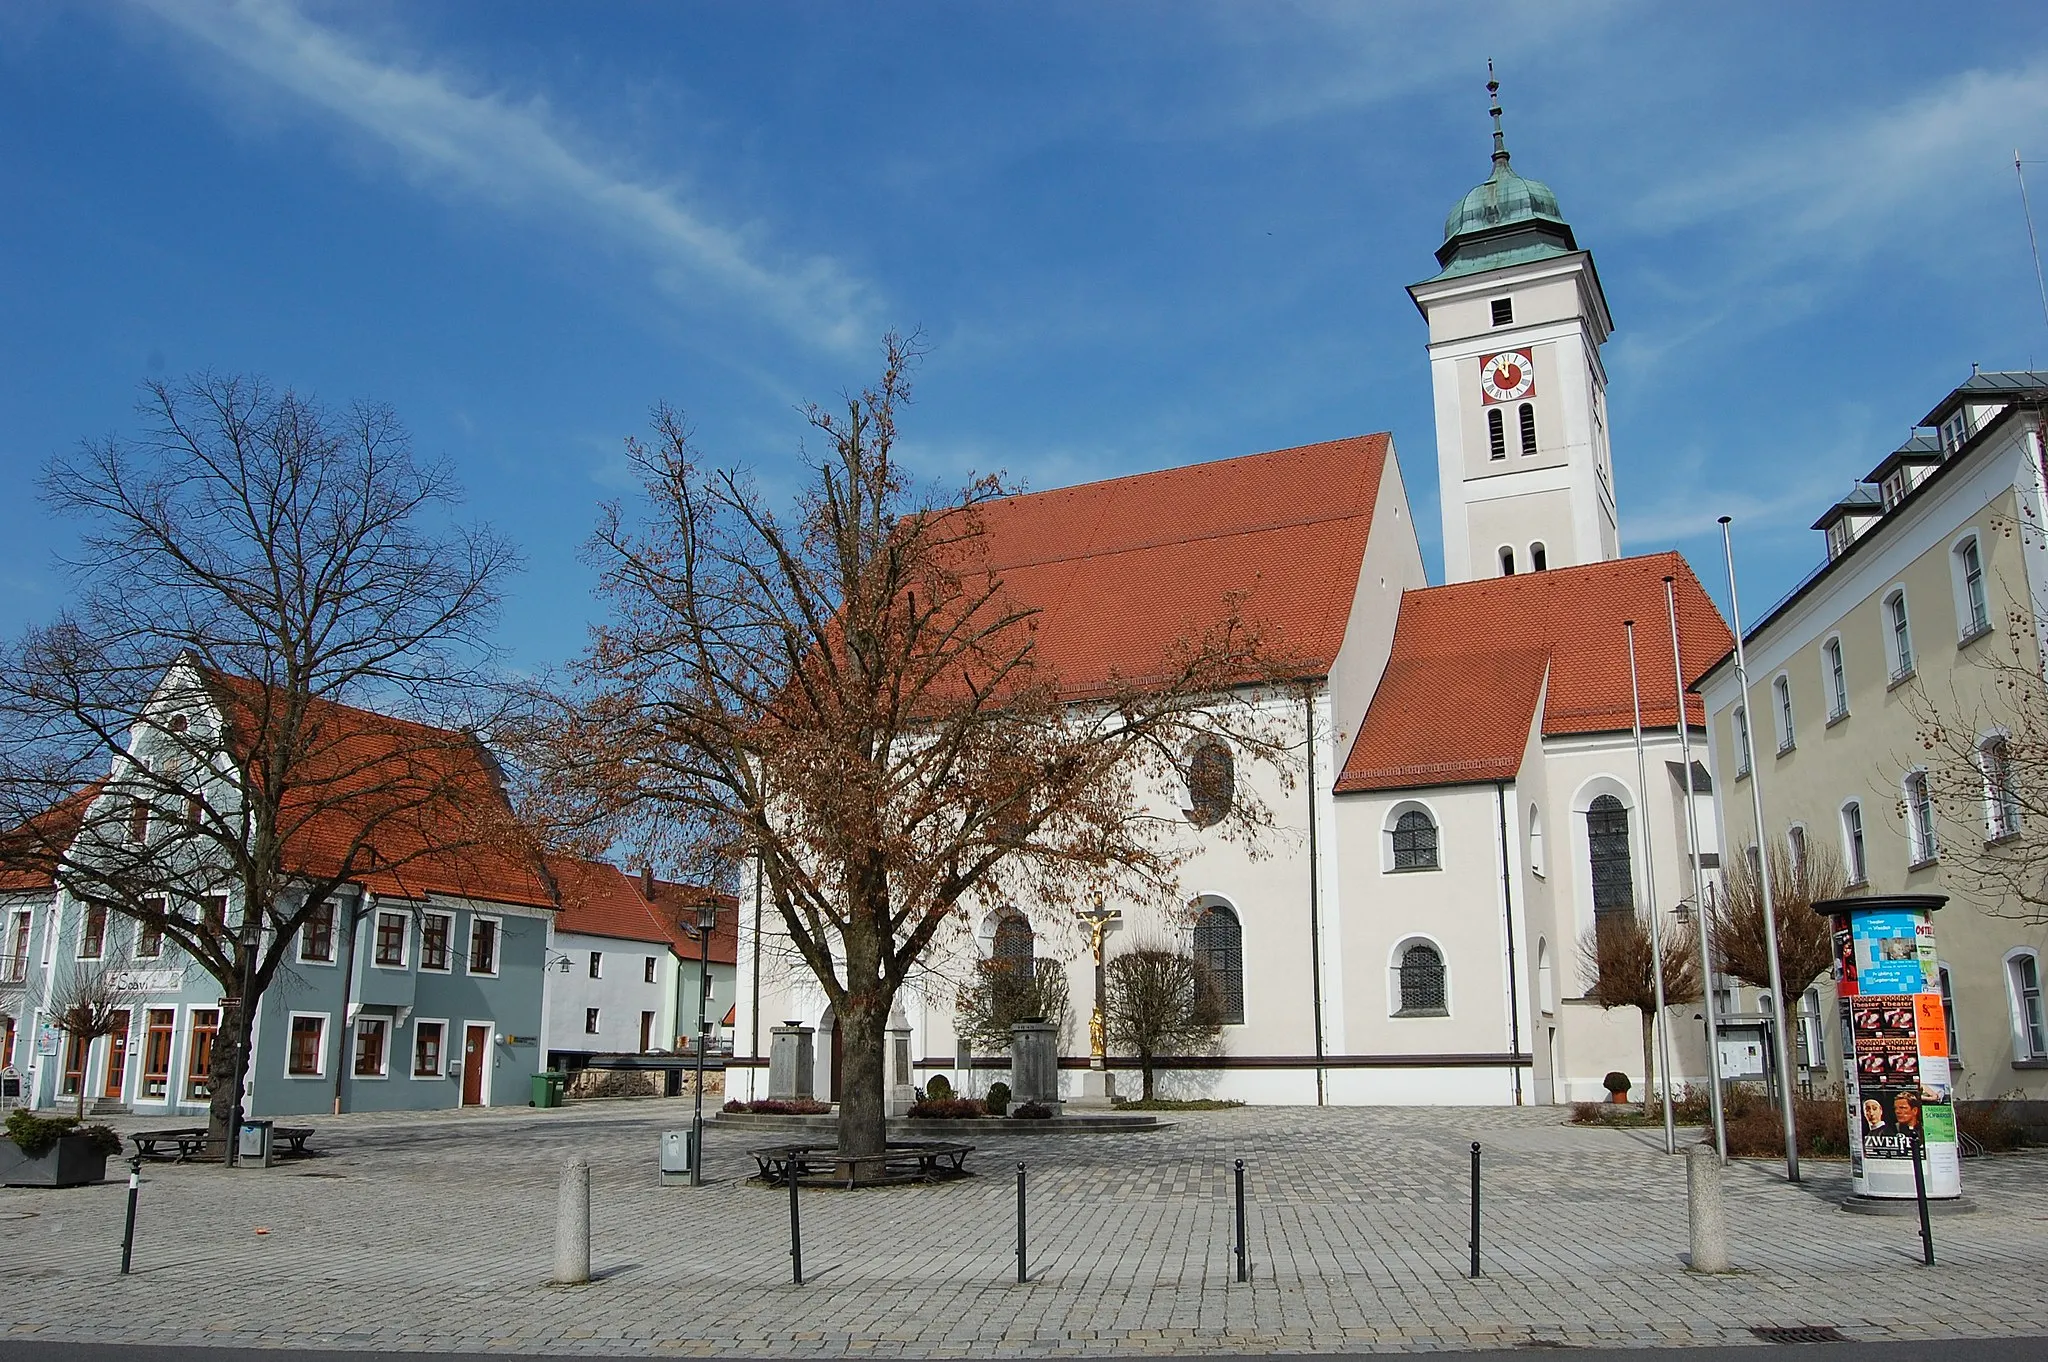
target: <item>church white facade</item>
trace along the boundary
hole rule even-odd
[[[1204,590],[1246,589],[1299,626],[1323,674],[1306,688],[1264,697],[1303,738],[1291,788],[1249,762],[1236,772],[1270,803],[1278,826],[1255,859],[1188,822],[1183,904],[1125,903],[1106,947],[1179,940],[1208,960],[1231,1014],[1216,1053],[1184,1057],[1162,1077],[1163,1093],[1281,1104],[1504,1104],[1599,1100],[1609,1070],[1643,1078],[1639,1016],[1586,1002],[1579,942],[1599,912],[1656,904],[1666,931],[1687,932],[1696,874],[1719,863],[1698,699],[1690,700],[1697,801],[1686,799],[1669,598],[1687,682],[1719,660],[1731,638],[1688,566],[1675,554],[1622,558],[1600,349],[1613,326],[1598,276],[1547,187],[1513,172],[1495,107],[1493,173],[1452,209],[1434,276],[1408,290],[1425,319],[1433,385],[1446,583],[1429,586],[1391,436],[1365,436],[1019,497],[989,518],[1000,566],[1007,532],[1032,538],[1018,571],[1066,573],[1047,641],[1118,637],[1123,622],[1173,616]],[[937,1072],[976,1092],[1007,1062],[993,1054],[964,1065],[952,1026],[952,983],[967,953],[1025,949],[1067,962],[1076,1023],[1061,1041],[1064,1088],[1078,1096],[1087,1079],[1094,968],[1076,924],[1044,922],[1022,903],[974,924],[924,989],[905,993],[895,1022],[919,1085]],[[832,1019],[822,992],[777,944],[777,922],[743,886],[731,1096],[767,1096],[770,1031],[788,1021],[818,1028],[816,1093],[834,1095]],[[1667,1014],[1678,1080],[1705,1076],[1705,1034],[1694,1004]],[[1186,789],[1154,792],[1168,816],[1191,806]],[[1111,1067],[1128,1093],[1137,1077],[1111,1050]],[[1631,733],[1640,693],[1644,762]]]

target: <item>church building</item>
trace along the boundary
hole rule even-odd
[[[1697,759],[1685,761],[1676,664],[1689,684],[1730,649],[1731,635],[1688,565],[1675,552],[1623,558],[1600,351],[1613,326],[1599,276],[1548,187],[1513,170],[1495,103],[1491,174],[1450,211],[1434,274],[1408,289],[1425,323],[1434,399],[1445,583],[1429,585],[1392,434],[1377,433],[1018,496],[985,508],[990,563],[1014,598],[1039,607],[1039,647],[1073,688],[1221,618],[1233,592],[1306,663],[1302,685],[1261,697],[1300,737],[1292,784],[1249,762],[1232,773],[1266,800],[1278,826],[1256,855],[1205,834],[1202,787],[1154,791],[1159,811],[1185,825],[1184,904],[1125,903],[1104,947],[1181,943],[1211,966],[1227,1019],[1213,1053],[1176,1057],[1160,1078],[1163,1095],[1281,1104],[1509,1104],[1599,1100],[1608,1071],[1644,1074],[1640,1017],[1587,1002],[1581,943],[1599,914],[1654,906],[1664,932],[1697,934],[1696,879],[1719,864],[1698,697],[1685,701]],[[741,910],[731,1096],[768,1096],[770,1032],[783,1023],[816,1028],[814,1091],[837,1096],[831,1014],[821,991],[778,945],[776,916]],[[1062,1091],[1078,1097],[1088,1085],[1095,970],[1085,936],[1017,905],[988,914],[958,951],[1065,961],[1075,1021],[1061,1038]],[[900,1093],[940,1072],[971,1093],[1001,1074],[1002,1055],[967,1056],[955,1039],[949,990],[939,985],[900,998],[891,1075]],[[1691,1004],[1668,1009],[1677,1079],[1705,1075],[1705,1030]],[[1137,1078],[1111,1048],[1108,1068],[1130,1092]],[[1189,755],[1227,769],[1230,752]]]

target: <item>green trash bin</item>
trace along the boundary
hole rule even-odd
[[[557,1071],[542,1071],[534,1075],[531,1084],[531,1105],[538,1108],[556,1108],[562,1106],[566,1087],[567,1074]]]

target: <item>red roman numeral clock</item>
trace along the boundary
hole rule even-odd
[[[1528,350],[1515,350],[1484,356],[1481,362],[1481,384],[1484,403],[1488,405],[1517,401],[1534,394],[1533,359]]]

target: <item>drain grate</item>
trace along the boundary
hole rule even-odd
[[[1785,1344],[1806,1344],[1850,1341],[1834,1326],[1795,1325],[1791,1326],[1756,1326],[1749,1330],[1754,1336],[1765,1342]]]

